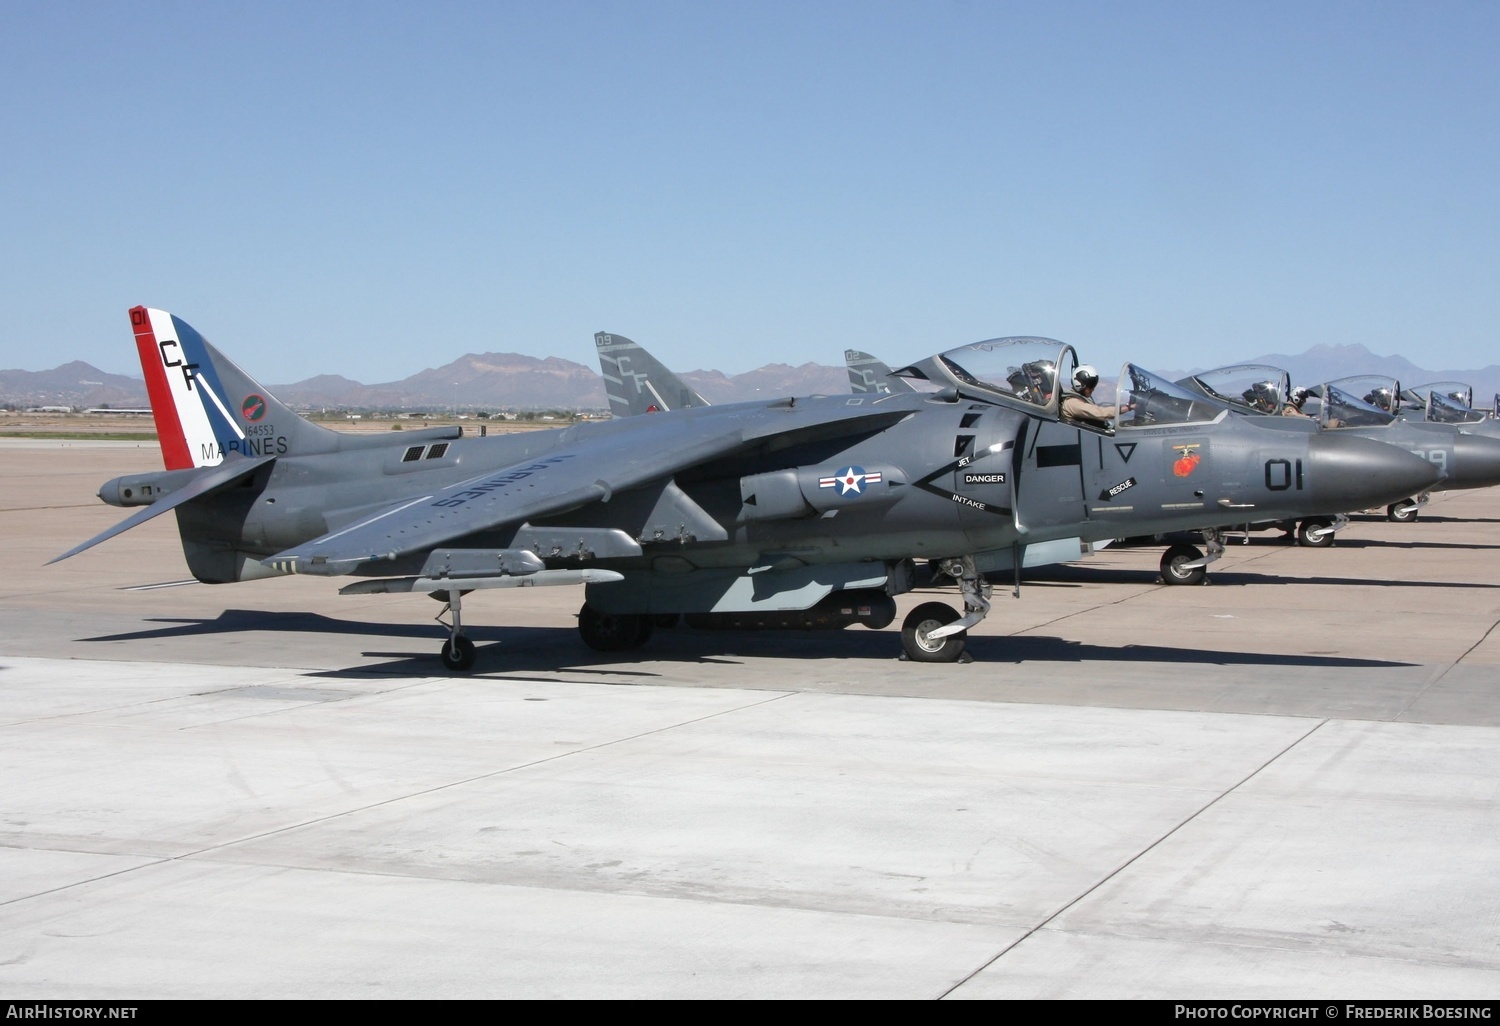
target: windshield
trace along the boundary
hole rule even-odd
[[[1394,415],[1363,400],[1335,385],[1329,384],[1323,387],[1322,407],[1320,415],[1323,425],[1330,428],[1384,425],[1394,421]]]
[[[934,369],[966,389],[1038,408],[1055,409],[1060,391],[1059,382],[1070,382],[1075,368],[1076,358],[1071,347],[1055,340],[1036,337],[1011,337],[985,341],[946,351],[929,363],[917,365],[921,370]]]
[[[1328,384],[1339,388],[1343,393],[1361,398],[1364,403],[1386,412],[1394,414],[1399,411],[1402,388],[1397,379],[1380,375],[1356,375],[1334,380]]]
[[[1117,423],[1122,428],[1210,422],[1228,414],[1225,406],[1205,398],[1133,364],[1126,364],[1122,371],[1118,391],[1120,406]]]
[[[1192,391],[1196,391],[1225,405],[1245,411],[1270,414],[1279,412],[1290,394],[1290,380],[1287,372],[1267,365],[1239,365],[1201,372],[1179,381],[1179,384]]]

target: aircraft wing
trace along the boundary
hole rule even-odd
[[[239,480],[258,468],[275,460],[276,456],[246,457],[231,451],[219,465],[204,468],[186,485],[171,492],[100,534],[48,561],[47,565],[66,559],[185,503]]]
[[[351,573],[363,564],[422,552],[483,530],[568,511],[703,462],[779,440],[874,430],[906,415],[904,411],[798,408],[791,403],[756,406],[733,413],[726,407],[715,408],[721,415],[690,422],[671,416],[632,418],[632,429],[604,436],[586,436],[539,456],[425,493],[407,497],[353,524],[267,558],[262,562],[280,572],[338,575]]]

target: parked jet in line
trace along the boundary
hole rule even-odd
[[[1321,400],[1317,418],[1276,416],[1284,412],[1289,378],[1283,369],[1257,365],[1238,365],[1199,373],[1183,381],[1182,385],[1226,403],[1239,413],[1270,415],[1270,422],[1291,430],[1321,430],[1342,435],[1356,435],[1399,447],[1433,463],[1443,476],[1429,491],[1482,488],[1500,484],[1500,439],[1482,437],[1467,430],[1468,425],[1406,420],[1399,416],[1403,391],[1396,380],[1374,375],[1351,376],[1308,389]],[[1426,498],[1425,492],[1387,505],[1388,518],[1399,521],[1411,521]],[[1253,382],[1235,403],[1226,397],[1248,379]],[[1429,403],[1441,401],[1435,389],[1427,397]],[[1353,504],[1346,512],[1368,507]]]
[[[1069,381],[1077,361],[1071,346],[1041,337],[995,339],[952,349],[902,371],[940,389],[930,394],[818,397],[700,407],[514,435],[462,438],[457,429],[357,437],[326,430],[295,415],[178,317],[138,306],[130,315],[168,469],[116,478],[99,490],[105,502],[144,509],[58,558],[71,556],[169,509],[175,510],[188,566],[201,582],[224,583],[291,573],[356,578],[343,593],[428,593],[445,601],[452,617],[441,658],[454,671],[470,668],[476,652],[460,621],[463,596],[487,588],[584,584],[579,633],[592,648],[618,652],[642,645],[660,614],[718,614],[721,622],[746,626],[885,627],[895,616],[894,597],[912,588],[916,560],[936,562],[960,586],[965,610],[924,602],[903,621],[902,646],[912,660],[949,661],[962,655],[966,635],[991,609],[985,572],[1020,566],[1027,551],[1055,543],[1331,513],[1416,493],[1438,480],[1434,465],[1394,447],[1355,437],[1272,430],[1188,396],[1137,368],[1126,367],[1130,417],[1116,431],[1083,429],[1060,422],[1058,380]]]

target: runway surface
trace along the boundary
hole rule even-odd
[[[0,441],[0,568],[0,993],[24,998],[319,997],[821,997],[1494,998],[1500,991],[1500,602],[1500,495],[1490,491],[1438,495],[1414,525],[1358,518],[1329,550],[1298,549],[1263,533],[1231,547],[1204,588],[1156,584],[1159,549],[1107,551],[1073,566],[1037,571],[972,634],[973,664],[932,666],[899,661],[899,632],[731,633],[661,630],[643,651],[608,658],[585,649],[572,626],[582,592],[563,588],[476,594],[464,606],[480,655],[474,675],[449,678],[438,663],[437,604],[422,596],[338,597],[335,582],[292,578],[229,586],[171,585],[188,577],[169,515],[51,568],[43,562],[124,517],[92,496],[108,476],[160,467],[155,445]]]

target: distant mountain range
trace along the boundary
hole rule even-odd
[[[321,375],[296,383],[267,386],[282,401],[299,408],[323,408],[455,410],[605,409],[608,402],[597,369],[556,357],[540,358],[510,353],[468,354],[441,367],[425,370],[400,381],[368,385],[337,375]],[[1477,404],[1487,406],[1500,389],[1500,368],[1426,370],[1399,356],[1379,357],[1358,344],[1341,346],[1318,345],[1299,355],[1272,354],[1241,360],[1288,369],[1295,384],[1314,383],[1357,373],[1390,375],[1410,386],[1436,380],[1459,380],[1474,386]],[[0,370],[0,403],[21,407],[64,405],[82,408],[147,406],[148,402],[142,378],[109,374],[76,360],[49,371]],[[733,377],[711,369],[681,373],[680,377],[714,404],[792,395],[837,394],[849,391],[845,368],[809,363],[799,365],[773,364]],[[1174,380],[1203,369],[1157,371]]]

